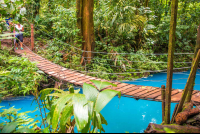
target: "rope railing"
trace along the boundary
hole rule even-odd
[[[153,71],[149,70],[145,70],[142,72],[133,72],[117,73],[110,73],[94,72],[82,71],[70,69],[67,70],[70,70],[75,71],[87,74],[99,74],[97,73],[104,74],[108,74],[113,75],[122,74],[133,73],[137,73],[152,72],[158,72],[165,73],[167,72],[161,72],[163,71],[167,71],[167,69],[163,70],[159,70]],[[147,81],[154,82],[165,83],[167,82],[163,82],[161,81],[166,81],[166,79],[160,80],[144,80],[140,78],[141,79],[134,79],[133,83],[134,82],[149,82]],[[174,68],[174,70],[179,69],[187,69],[192,67],[183,67],[181,68]],[[36,55],[38,56],[40,55],[36,54],[23,43],[23,47],[24,46],[31,51]],[[45,77],[46,76],[55,82],[60,82],[53,79],[47,75],[45,73]],[[58,73],[59,74],[63,71],[62,68],[62,66],[60,66],[60,70]],[[175,74],[189,75],[190,74],[181,73],[179,72]],[[186,78],[181,78],[177,79],[172,79],[173,81],[175,80],[188,79]],[[58,65],[47,60],[49,62],[59,67],[59,65]],[[67,77],[64,72],[61,74],[64,74],[64,78],[68,78]],[[175,84],[184,84],[185,86],[185,83],[172,83]],[[69,85],[67,84],[62,84],[67,86]],[[45,60],[47,59],[40,57]],[[200,85],[200,84],[194,84],[196,85]],[[127,78],[129,77],[125,77],[123,78]],[[84,67],[83,65],[82,67]],[[197,75],[199,75],[198,73]]]
[[[131,68],[126,66],[125,67],[129,69],[139,70],[142,72],[129,72],[113,73],[101,72],[87,71],[87,69],[93,69],[93,68],[85,66],[73,64],[70,63],[70,65],[75,66],[79,66],[77,67],[83,68],[86,70],[84,71],[77,70],[71,69],[67,69],[70,70],[86,74],[101,74],[116,75],[121,77],[122,74],[130,74],[147,73],[166,73],[167,69],[161,70],[147,70],[135,68]],[[131,61],[116,59],[118,60],[108,59],[96,58],[88,57],[84,57],[80,54],[75,52],[72,53],[74,54],[78,54],[76,55],[84,58],[85,62],[90,61],[96,62],[98,64],[108,65],[114,67],[120,67],[124,68],[121,66],[117,66],[103,63],[99,63],[94,60],[99,60],[116,61],[124,61],[134,63],[134,62],[139,63],[139,62],[144,63],[148,62],[149,63],[159,64],[168,63],[166,62],[145,61]],[[65,44],[66,44],[71,47],[82,52],[98,53],[101,54],[111,54],[130,55],[169,55],[165,53],[159,54],[160,53],[150,54],[145,54],[127,53],[115,53],[99,52],[87,51],[81,50],[81,49],[67,43],[63,42],[63,41],[56,38],[44,32],[37,28],[38,30],[54,39],[55,39]],[[194,53],[175,53],[175,55],[191,55]],[[188,69],[192,67],[183,67],[181,68],[174,68],[174,70],[183,69]],[[61,68],[59,73],[58,73],[59,75],[61,71],[62,73],[62,66],[56,65],[58,64],[52,63],[55,65]],[[150,80],[153,82],[166,81],[166,79],[164,80]],[[176,63],[186,63],[190,64],[193,62],[173,62]],[[26,47],[36,55],[38,56],[40,55],[36,54],[24,44],[22,44]],[[85,60],[85,59],[89,59],[87,58],[92,58],[92,60]],[[139,80],[142,81],[151,81],[149,80]],[[181,74],[188,75],[190,74],[188,74],[183,73]],[[130,77],[123,77],[125,78],[129,78],[130,80]],[[182,73],[173,73],[176,74],[180,74]],[[64,77],[66,77],[65,74],[64,72]],[[48,62],[53,63],[51,62],[47,60]],[[185,79],[187,78],[182,78]]]
[[[131,61],[120,59],[115,60],[113,59],[108,59],[96,58],[88,57],[84,57],[81,55],[75,52],[74,53],[78,55],[76,56],[82,56],[80,57],[84,58],[85,62],[89,61],[100,60],[113,61],[117,62],[116,61],[132,63],[145,63],[162,64],[167,64],[167,62],[163,62],[147,61]],[[145,71],[142,69],[132,68],[125,66],[126,67],[111,65],[108,66],[116,67],[116,68],[118,67],[125,68],[125,70],[127,69],[142,70],[142,72],[131,72],[115,73],[102,73],[105,74],[125,74],[142,73],[147,72],[152,73],[157,72],[161,72],[164,70],[159,70],[155,71],[149,70]],[[57,40],[63,43],[69,45],[67,46],[73,47],[73,48],[81,51],[82,52],[93,52],[91,51],[85,51],[78,48],[62,41],[48,34],[37,28],[39,31],[47,35],[52,38]],[[167,55],[166,53],[158,54],[142,54],[126,53],[115,53],[99,52],[95,52],[93,53],[109,54],[126,54],[143,55]],[[76,66],[80,66],[80,68],[82,67],[86,69],[84,70],[86,71],[73,70],[76,71],[83,73],[95,74],[99,74],[101,72],[91,72],[85,70],[92,69],[93,68],[89,67],[85,66],[86,67],[79,65],[74,65]],[[192,54],[194,53],[175,53],[175,55]],[[173,62],[175,63],[192,64],[192,62],[191,62]],[[101,65],[102,63],[95,62],[96,63]],[[183,69],[189,68],[191,67],[187,67],[185,68],[180,68]],[[104,64],[102,65],[108,65],[108,64],[103,63]],[[88,59],[93,59],[91,60],[86,60]],[[166,69],[163,71],[167,71],[167,69]]]
[[[104,73],[100,72],[95,72],[83,71],[71,69],[67,69],[70,70],[83,73],[86,74],[104,74],[115,75],[120,74],[135,73],[139,73],[152,72],[156,72],[167,71],[165,70],[160,70],[154,71],[150,71],[136,72],[132,72],[118,73],[106,73],[102,72]],[[23,43],[23,45],[31,51],[36,55],[38,56],[40,55],[36,54]],[[182,68],[176,68],[173,70],[180,69],[184,69],[189,68],[191,67],[184,67]],[[62,70],[62,68],[61,68],[59,73],[58,73],[59,75]],[[54,63],[53,64],[59,67],[60,66]],[[65,73],[62,73],[64,74],[64,78],[65,76],[66,78]],[[51,62],[47,60],[49,63],[53,63]],[[45,60],[47,59],[43,58],[41,58]],[[84,67],[83,65],[82,67]],[[127,76],[126,78],[128,78]]]
[[[114,61],[122,61],[134,63],[139,63],[143,62],[148,63],[160,64],[165,63],[169,63],[167,62],[162,62],[148,61],[130,61],[118,59],[117,60],[111,59],[107,59],[97,58],[93,58],[94,59],[101,60]],[[181,63],[190,64],[193,62],[178,62],[174,61],[174,63]],[[84,57],[86,58],[90,58],[92,57]],[[88,61],[93,61],[91,60],[85,60]]]
[[[83,73],[88,74],[110,74],[108,75],[115,74],[113,75],[122,74],[127,74],[142,73],[146,73],[144,72],[153,73],[160,72],[167,73],[164,71],[167,71],[167,69],[163,70],[154,70],[156,71],[149,70],[145,71],[147,70],[140,72],[129,72],[117,73],[113,73],[99,72],[95,72],[83,71],[71,69],[68,70],[70,70]],[[190,67],[185,67],[181,68],[174,68],[174,70],[183,69],[192,68]],[[36,54],[23,43],[24,46],[26,47],[36,55],[38,56],[40,55]],[[47,60],[48,62],[52,63],[57,66],[58,66],[58,65],[54,63]],[[190,75],[188,74],[183,74],[186,75]],[[47,59],[42,58],[45,60]],[[134,69],[136,68],[131,68]],[[83,65],[82,67],[84,67]]]
[[[135,74],[140,73],[146,73],[144,72],[153,73],[160,72],[167,71],[167,69],[163,70],[159,70],[151,71],[151,70],[140,72],[130,72],[118,73],[114,73],[100,72],[92,72],[84,71],[80,71],[80,72],[94,74],[132,74],[137,73]],[[183,69],[190,68],[192,67],[186,67],[182,68],[174,68],[174,70]],[[185,75],[186,75],[186,74],[185,73]],[[188,75],[189,75],[189,74],[188,73]]]

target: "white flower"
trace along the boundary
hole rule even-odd
[[[22,15],[26,14],[26,7],[25,9],[24,7],[20,9],[20,14]]]

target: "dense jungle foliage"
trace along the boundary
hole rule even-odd
[[[10,30],[5,24],[4,20],[11,17],[13,22],[20,22],[25,28],[24,36],[29,38],[31,34],[30,29],[30,24],[34,24],[35,32],[35,52],[40,55],[55,63],[74,70],[93,76],[105,79],[120,80],[129,80],[149,75],[149,74],[162,71],[166,72],[167,66],[167,57],[171,11],[171,0],[94,0],[94,7],[93,14],[95,45],[92,57],[83,57],[82,44],[84,41],[82,36],[80,36],[80,30],[77,25],[78,20],[77,15],[77,0],[0,0],[0,33]],[[91,133],[104,131],[102,124],[107,124],[106,120],[100,112],[115,95],[121,96],[120,92],[109,89],[100,91],[107,86],[117,86],[107,82],[92,81],[97,87],[84,83],[83,94],[71,87],[66,91],[58,89],[46,89],[39,92],[38,88],[40,81],[45,81],[46,77],[43,76],[43,72],[39,71],[35,64],[28,61],[28,59],[11,55],[9,51],[2,49],[0,43],[0,90],[0,95],[4,97],[12,95],[31,94],[35,95],[35,100],[41,113],[41,126],[37,126],[38,121],[35,121],[26,114],[29,112],[21,113],[17,112],[21,109],[16,109],[12,107],[8,109],[2,109],[0,114],[4,121],[0,125],[0,131],[5,133],[16,132],[42,132],[46,133],[51,132],[74,132],[75,125],[79,132],[91,132]],[[179,0],[178,16],[177,21],[175,53],[194,53],[194,48],[196,44],[198,22],[200,14],[200,3],[196,0]],[[184,67],[191,67],[193,54],[175,54],[174,61],[174,68],[178,68],[182,71]],[[6,38],[2,34],[0,40]],[[7,40],[14,37],[6,37]]]
[[[47,0],[28,0],[23,2],[23,9],[15,13],[11,13],[13,18],[21,22],[25,27],[25,36],[30,37],[30,23],[34,24],[35,32],[36,47],[35,52],[52,61],[65,67],[80,71],[89,75],[95,76],[106,79],[123,80],[141,77],[147,75],[153,71],[157,72],[162,71],[166,71],[167,67],[167,55],[155,55],[155,53],[167,53],[169,38],[169,30],[171,11],[171,0],[135,0],[131,1],[127,0],[116,0],[112,1],[100,0],[94,0],[94,9],[93,13],[95,44],[93,58],[84,57],[84,62],[81,62],[81,58],[83,57],[82,44],[84,42],[79,34],[80,30],[77,26],[77,15],[76,0],[59,0],[55,1]],[[179,3],[176,34],[176,44],[175,53],[193,53],[196,42],[198,20],[200,13],[200,3],[195,0],[180,0]],[[192,55],[184,54],[175,55],[175,62],[182,62],[173,64],[175,68],[187,67],[191,66]],[[91,62],[91,64],[86,63]]]
[[[131,73],[134,72],[142,72],[145,70],[162,70],[167,68],[167,55],[154,55],[154,53],[167,53],[169,38],[170,12],[170,0],[135,0],[131,1],[127,0],[122,0],[108,1],[104,0],[94,1],[94,22],[95,44],[95,52],[99,52],[112,53],[112,54],[95,53],[91,64],[87,64],[87,57],[85,58],[86,63],[81,65],[80,62],[82,52],[75,48],[81,48],[80,40],[82,42],[82,38],[78,36],[79,30],[76,23],[77,22],[76,13],[76,0],[64,1],[37,0],[26,4],[27,13],[24,15],[30,22],[35,24],[35,38],[37,41],[37,46],[36,50],[39,54],[56,63],[69,68],[82,71],[87,71],[88,74],[106,79],[128,79],[140,77],[144,75],[144,73]],[[176,53],[193,53],[196,40],[197,27],[199,23],[198,20],[200,13],[199,9],[200,5],[198,1],[192,0],[180,0],[179,4],[176,37]],[[191,62],[192,56],[194,55],[175,55],[175,62]],[[174,68],[187,67],[192,64],[182,63],[175,63]],[[30,37],[30,28],[27,23],[26,35]],[[108,73],[123,73],[121,74],[106,74]],[[121,53],[130,53],[128,54],[119,54]],[[95,72],[94,74],[89,72]]]
[[[4,49],[0,51],[0,90],[1,88],[0,94],[4,96],[4,97],[8,96],[12,96],[25,95],[31,94],[31,91],[33,91],[38,88],[40,80],[41,81],[45,81],[46,79],[47,78],[42,75],[44,73],[37,68],[35,63],[31,63],[27,58],[17,57],[19,56],[10,55],[10,53],[8,50]]]

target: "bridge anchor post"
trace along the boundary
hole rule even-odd
[[[165,85],[162,85],[161,87],[161,91],[162,105],[162,123],[164,121],[165,111]]]
[[[34,48],[34,26],[35,25],[31,24],[31,49],[33,52]]]

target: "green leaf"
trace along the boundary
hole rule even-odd
[[[114,84],[109,82],[104,82],[95,80],[91,80],[91,82],[93,82],[96,86],[98,90],[100,90],[106,87],[112,85],[110,86],[114,86],[116,87],[118,86]]]
[[[49,88],[41,90],[44,91],[49,90],[54,91],[52,90],[57,91],[61,93],[65,94],[65,91],[64,91],[60,89],[52,88]]]
[[[24,127],[19,129],[15,132],[18,133],[35,133],[33,129],[30,129],[26,127]]]
[[[94,102],[90,101],[88,101],[88,111],[89,117],[88,122],[85,128],[83,129],[82,129],[81,133],[88,133],[90,126],[90,121],[92,118],[93,114]]]
[[[53,94],[48,94],[47,96],[60,97],[62,97],[63,94],[59,93],[51,93]]]
[[[39,20],[39,15],[37,13],[35,20],[37,23]]]
[[[51,123],[51,112],[49,112],[47,116],[46,121],[50,126]]]
[[[71,117],[73,114],[73,107],[72,103],[68,103],[67,105],[62,112],[61,119],[60,120],[60,124],[61,130],[64,134],[65,133],[66,125],[67,122],[70,122]]]
[[[93,126],[93,130],[92,130],[94,134],[95,132],[96,127],[97,129],[97,123],[96,112],[94,112],[93,119],[92,120]]]
[[[10,74],[10,71],[0,71],[0,76],[6,76]]]
[[[74,88],[72,87],[69,88],[70,93],[74,93]]]
[[[73,98],[73,101],[74,115],[76,123],[76,124],[78,131],[80,131],[87,125],[88,121],[88,106],[87,104],[86,106],[87,102],[85,95],[81,94],[75,94]]]
[[[44,129],[44,133],[50,133],[49,130],[50,126],[49,126]]]
[[[70,102],[70,100],[73,96],[73,94],[66,94],[68,95],[64,95],[55,101],[53,105],[55,105],[55,108],[53,112],[52,123],[52,129],[54,129],[54,131],[57,127],[60,116],[60,115],[62,111],[65,106],[65,105],[69,100]]]
[[[12,36],[16,34],[14,33],[6,33],[4,34],[0,34],[0,36],[4,36],[2,37],[7,36]],[[24,33],[23,31],[22,33]]]
[[[5,126],[4,127],[2,131],[2,133],[10,133],[14,131],[18,125],[18,123],[16,122],[12,122],[10,123]]]
[[[40,91],[39,95],[41,95],[40,98],[41,100],[45,100],[46,96],[50,94],[53,90],[54,89],[42,89],[44,90]]]
[[[97,112],[96,111],[96,115],[98,123],[97,122],[98,125],[97,126],[100,131],[101,134],[101,126],[102,122],[101,121],[101,117],[99,113]]]
[[[107,125],[108,125],[108,124],[104,117],[103,117],[101,113],[99,113],[101,117],[101,123]]]
[[[38,69],[37,73],[44,74],[45,74],[43,71],[39,70]]]
[[[88,101],[91,101],[95,103],[97,98],[98,93],[99,93],[97,89],[92,85],[84,83],[83,86],[83,93]]]
[[[105,90],[99,93],[99,95],[98,95],[95,107],[95,110],[100,113],[100,112],[108,103],[114,96],[118,94],[120,98],[121,96],[121,92],[109,89],[108,89],[106,90]]]

